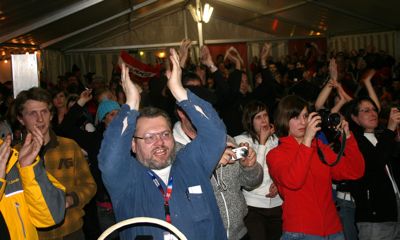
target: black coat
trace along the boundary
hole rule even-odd
[[[377,145],[373,146],[369,140],[364,136],[362,132],[355,134],[360,150],[365,160],[365,173],[362,178],[352,183],[351,190],[352,196],[354,197],[356,206],[356,222],[385,222],[389,221],[393,222],[397,222],[397,205],[396,198],[391,180],[390,179],[385,166],[387,165],[391,174],[394,179],[398,179],[397,172],[393,171],[393,164],[397,164],[399,160],[394,157],[393,153],[395,149],[395,133],[389,129],[385,129],[381,133],[376,134],[378,141]],[[400,186],[398,181],[396,185]]]

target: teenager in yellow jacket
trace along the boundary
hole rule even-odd
[[[0,140],[0,216],[0,225],[3,224],[0,234],[0,239],[5,239],[20,240],[25,239],[34,240],[38,239],[38,234],[36,228],[49,227],[59,223],[64,219],[65,207],[65,188],[56,179],[46,172],[42,160],[37,156],[43,143],[43,135],[37,127],[33,132],[28,134],[22,147],[19,153],[15,150],[10,148],[11,139],[9,135],[4,142]],[[9,230],[4,231],[4,228]]]

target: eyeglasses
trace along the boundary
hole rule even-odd
[[[368,113],[372,111],[377,113],[379,111],[375,108],[368,108],[366,109],[360,109],[359,112],[366,113]]]
[[[171,131],[167,130],[168,131],[165,131],[157,133],[148,133],[146,134],[142,137],[134,136],[134,138],[144,140],[145,143],[147,144],[151,144],[155,143],[158,139],[158,137],[162,140],[169,140],[172,138],[172,134]]]

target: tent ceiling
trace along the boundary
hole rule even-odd
[[[34,48],[46,48],[64,50],[88,47],[98,42],[138,28],[155,19],[183,10],[188,3],[194,4],[195,0],[51,0],[1,0],[0,5],[0,57],[6,51],[16,51],[24,48],[28,51]],[[400,1],[396,0],[367,1],[363,0],[250,0],[201,0],[211,4],[214,8],[213,18],[259,31],[281,38],[305,37],[312,35],[327,36],[370,32],[399,30],[400,22],[397,12],[400,7]],[[245,39],[252,36],[244,36]]]

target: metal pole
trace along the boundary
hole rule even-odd
[[[202,22],[198,22],[197,24],[198,30],[199,46],[200,47],[204,46],[203,45],[204,39],[203,40],[203,35]]]

